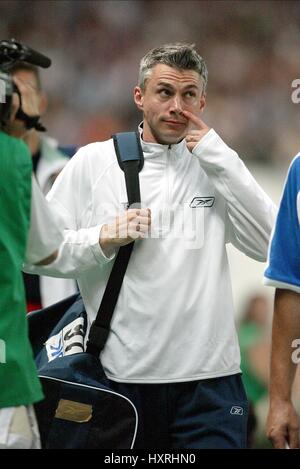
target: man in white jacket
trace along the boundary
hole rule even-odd
[[[206,99],[207,67],[192,45],[175,43],[151,50],[141,61],[139,83],[134,90],[134,101],[145,117],[139,129],[145,162],[140,175],[142,209],[126,209],[127,200],[124,176],[118,165],[112,140],[91,144],[79,150],[59,176],[48,196],[48,200],[60,215],[65,229],[65,241],[55,262],[50,267],[34,268],[35,272],[76,278],[91,322],[95,318],[118,247],[137,239],[115,310],[109,337],[101,357],[106,373],[116,390],[127,394],[138,407],[140,421],[136,447],[145,448],[244,448],[246,443],[247,401],[240,377],[240,355],[234,321],[230,276],[225,245],[230,242],[247,255],[259,261],[266,260],[268,243],[275,216],[275,206],[256,182],[236,153],[226,145],[214,130],[209,128],[200,118]]]

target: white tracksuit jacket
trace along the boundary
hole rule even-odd
[[[247,255],[259,261],[266,261],[268,243],[275,217],[276,207],[253,178],[237,154],[225,144],[212,128],[190,153],[184,141],[170,146],[142,142],[145,161],[140,177],[142,206],[152,208],[152,237],[136,242],[124,280],[111,325],[111,332],[101,358],[108,377],[116,381],[157,383],[188,381],[230,375],[240,372],[240,356],[234,321],[231,284],[225,244],[230,242]],[[77,278],[89,318],[93,320],[98,309],[113,262],[104,255],[99,245],[99,234],[102,225],[110,221],[126,207],[127,200],[124,176],[117,163],[112,140],[94,143],[80,149],[60,174],[48,196],[49,201],[61,218],[65,233],[65,240],[57,260],[48,267],[27,266],[26,270],[56,276]]]

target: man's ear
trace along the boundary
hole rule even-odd
[[[200,99],[200,106],[199,110],[201,114],[202,113],[206,105],[206,96],[203,94]]]
[[[139,110],[143,111],[143,93],[142,89],[138,86],[137,85],[134,89],[134,99],[135,103]]]

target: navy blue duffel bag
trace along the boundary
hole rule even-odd
[[[70,448],[107,449],[127,449],[133,447],[136,435],[138,419],[134,404],[124,396],[110,390],[108,381],[105,375],[99,358],[84,351],[86,338],[87,324],[87,318],[82,299],[79,295],[74,295],[48,308],[28,314],[30,339],[33,346],[39,375],[46,399],[35,406],[43,448],[54,449]]]

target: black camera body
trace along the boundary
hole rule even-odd
[[[51,60],[47,57],[23,44],[22,44],[12,39],[10,40],[1,40],[0,43],[0,129],[3,129],[9,121],[12,107],[12,101],[13,93],[16,92],[20,95],[18,90],[12,79],[10,71],[15,64],[19,62],[27,62],[47,69],[51,64]],[[31,126],[27,128],[35,127],[38,130],[45,130],[38,121],[39,117],[29,118],[20,108],[17,117],[24,121],[27,124]]]

